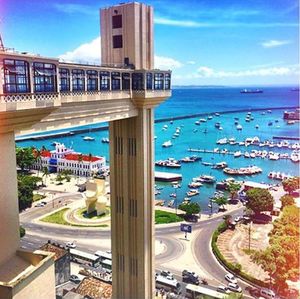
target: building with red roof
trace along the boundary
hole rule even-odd
[[[96,173],[106,168],[106,162],[105,157],[86,155],[79,153],[75,152],[72,148],[67,148],[64,144],[56,143],[55,145],[55,149],[51,151],[47,150],[42,150],[40,153],[40,159],[37,160],[33,168],[36,169],[42,169],[46,166],[50,172],[61,172],[65,170],[70,170],[74,175],[83,176],[91,176]]]

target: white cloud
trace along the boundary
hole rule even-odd
[[[179,27],[200,28],[216,28],[223,27],[221,28],[227,27],[231,28],[232,27],[238,28],[242,27],[249,28],[256,28],[289,27],[298,27],[298,23],[283,23],[279,22],[275,23],[264,23],[238,22],[232,21],[234,22],[216,22],[212,21],[208,22],[201,22],[188,20],[184,20],[172,19],[165,17],[156,17],[155,16],[154,21],[155,24],[173,26]]]
[[[88,43],[85,43],[81,45],[72,51],[69,51],[59,56],[59,57],[61,61],[70,62],[92,63],[96,64],[100,64],[101,58],[101,39],[102,38],[98,37]]]
[[[206,66],[203,66],[199,67],[196,74],[192,75],[192,77],[197,78],[211,78],[246,77],[256,77],[275,76],[298,75],[299,73],[299,66],[295,65],[291,65],[293,66],[278,67],[264,68],[247,70],[237,71],[231,71],[215,70]]]
[[[179,68],[183,66],[184,65],[180,62],[170,57],[166,57],[160,56],[155,55],[154,58],[154,64],[155,68],[160,69],[170,69]]]
[[[101,60],[101,39],[102,38],[98,37],[91,41],[92,42],[85,43],[79,46],[75,49],[67,52],[59,56],[60,60],[66,62],[72,62],[87,63],[100,64]],[[182,63],[170,57],[159,56],[155,55],[154,58],[154,62],[155,68],[162,69],[173,69],[182,67],[183,65]]]
[[[288,40],[267,40],[269,41],[265,41],[260,44],[265,48],[270,48],[282,46],[288,44],[289,44],[292,42]]]
[[[92,7],[86,5],[74,3],[63,3],[65,4],[59,3],[54,3],[53,6],[56,10],[69,14],[81,14],[92,15],[96,15],[98,14],[98,10]]]
[[[193,65],[197,64],[196,63],[195,61],[191,60],[189,61],[187,61],[186,64]]]

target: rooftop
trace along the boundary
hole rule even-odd
[[[102,281],[93,277],[85,277],[79,285],[76,290],[76,294],[77,293],[84,296],[90,296],[91,298],[98,299],[110,299],[112,295],[112,286],[109,284],[105,283]]]
[[[49,243],[47,243],[42,246],[41,247],[40,249],[44,251],[51,252],[55,254],[54,259],[54,261],[58,260],[66,254],[67,254],[68,250],[58,245]]]

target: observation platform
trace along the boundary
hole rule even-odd
[[[58,59],[6,50],[8,51],[0,51],[0,60],[1,68],[0,77],[3,84],[0,88],[0,118],[1,124],[0,133],[12,129],[18,134],[24,134],[64,128],[100,122],[105,122],[137,116],[137,107],[152,107],[171,95],[171,72],[159,70],[135,70],[133,65],[95,65],[60,62]],[[24,124],[26,122],[26,130]]]

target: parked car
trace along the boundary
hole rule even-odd
[[[233,274],[229,273],[228,272],[225,276],[225,279],[229,282],[235,284],[237,284],[237,280],[235,276]]]
[[[231,291],[241,293],[242,291],[241,287],[237,284],[235,283],[228,283],[227,288]]]
[[[196,272],[192,272],[187,270],[183,270],[182,275],[182,281],[184,282],[198,285],[199,283],[199,276],[194,273]]]
[[[235,222],[238,222],[242,220],[243,219],[242,216],[236,216],[234,219]]]
[[[218,285],[217,292],[228,294],[232,292],[225,286],[220,285],[219,287]]]
[[[71,275],[69,280],[75,283],[80,283],[81,282],[80,278],[76,275]]]
[[[76,248],[76,246],[75,242],[67,242],[66,245],[67,248]]]

